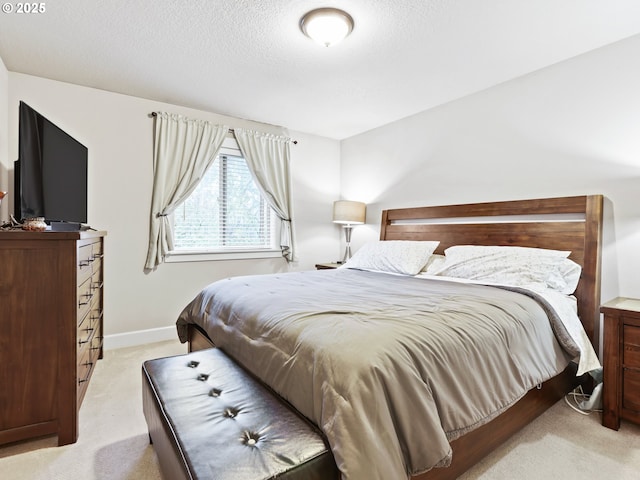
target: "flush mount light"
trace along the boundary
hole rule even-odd
[[[354,25],[353,18],[347,13],[341,10],[334,8],[319,8],[311,11],[305,14],[300,21],[300,27],[303,33],[321,45],[328,47],[338,43],[352,32]]]

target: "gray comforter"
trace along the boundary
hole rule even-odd
[[[502,288],[389,275],[344,269],[229,278],[209,285],[182,312],[177,322],[179,338],[185,342],[187,323],[199,324],[219,347],[251,371],[322,429],[328,440],[344,480],[401,479],[449,464],[451,457],[450,441],[490,420],[522,397],[529,389],[561,372],[575,354],[575,345],[561,346],[553,332],[564,329],[553,316],[548,315],[538,299]]]

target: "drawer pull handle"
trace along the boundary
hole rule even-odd
[[[84,363],[83,366],[89,367],[89,371],[86,376],[82,379],[78,380],[78,384],[81,384],[86,382],[89,381],[90,376],[91,372],[91,367],[93,364],[93,362],[86,362],[88,363]]]
[[[90,342],[91,336],[91,334],[94,330],[94,328],[85,328],[81,330],[88,333],[87,338],[84,340],[81,339],[78,341],[79,345],[83,345]]]
[[[81,306],[89,304],[91,299],[93,296],[93,294],[91,293],[85,293],[87,294],[82,294],[81,296],[86,298],[86,300],[85,301],[81,301],[79,302],[79,306]]]
[[[90,259],[86,259],[88,260],[81,260],[79,264],[80,267],[85,267],[90,265],[92,260]]]
[[[91,290],[97,290],[102,288],[103,286],[103,282],[98,282],[100,283],[91,283],[91,287],[90,285]]]
[[[102,253],[96,253],[98,254],[93,254],[92,258],[93,260],[98,259],[99,259],[103,258],[104,254]]]

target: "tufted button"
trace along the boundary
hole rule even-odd
[[[216,398],[220,396],[222,392],[220,389],[214,388],[210,391],[210,396],[214,397]]]
[[[209,375],[205,374],[199,374],[197,378],[197,380],[202,381],[206,381],[209,377]]]
[[[229,407],[224,410],[223,415],[224,416],[228,418],[235,418],[239,412],[239,410],[231,407]]]
[[[189,362],[188,365],[191,368],[196,368],[199,364],[199,362],[194,360],[193,360]]]
[[[242,441],[245,445],[250,446],[256,446],[257,443],[260,438],[260,434],[253,432],[244,432]]]

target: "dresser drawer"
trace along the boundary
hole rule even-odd
[[[82,245],[77,248],[77,286],[81,285],[85,280],[91,276],[92,272],[92,263],[93,257],[92,244],[85,244],[87,245]]]
[[[623,362],[626,367],[640,368],[640,327],[629,325],[625,325],[624,328]]]
[[[94,334],[95,328],[91,320],[91,314],[87,313],[85,320],[81,324],[78,329],[77,337],[78,341],[78,356],[81,357],[88,348],[91,343]]]
[[[77,397],[80,405],[83,399],[95,366],[101,355],[102,345],[101,318],[93,317],[93,311],[87,315],[86,323],[87,328],[79,329],[78,336],[80,344],[79,345],[77,371]]]
[[[95,324],[100,322],[102,315],[102,300],[101,302],[102,291],[101,289],[97,289],[93,291],[93,295],[91,303],[90,316],[90,321],[95,328]]]
[[[91,295],[92,293],[91,303],[92,305],[96,303],[96,300],[100,300],[102,295],[101,294],[103,285],[103,281],[102,270],[95,270],[90,279],[91,281]],[[101,260],[96,260],[97,263],[101,263]]]
[[[79,386],[88,381],[91,368],[93,364],[91,363],[89,350],[87,347],[86,351],[79,358],[77,366],[77,372],[78,384]]]
[[[88,347],[79,360],[77,367],[77,390],[76,392],[78,400],[78,404],[81,404],[83,398],[87,388],[92,372],[94,364],[90,355],[90,350]]]
[[[77,279],[78,279],[77,284],[80,285],[91,275],[97,271],[100,271],[103,255],[103,244],[100,240],[95,240],[79,243],[77,250],[77,266],[78,270]]]
[[[100,325],[100,322],[97,322],[91,342],[90,351],[91,349],[91,357],[94,363],[99,359],[101,354],[103,343],[103,337]]]
[[[90,352],[90,358],[91,362],[95,365],[102,355],[103,337],[99,324],[95,328],[94,334],[92,338],[89,350]]]
[[[92,248],[92,258],[96,259],[97,258],[102,258],[103,254],[103,242],[99,241],[97,241],[91,244]]]
[[[81,358],[84,354],[88,347],[90,343],[93,330],[90,315],[90,311],[87,311],[83,319],[79,323],[76,337],[77,341],[77,358]]]
[[[100,280],[102,279],[102,257],[98,257],[93,260],[91,264],[92,270],[92,275],[96,278]]]
[[[640,370],[624,369],[623,374],[623,408],[634,410],[640,413]]]
[[[91,277],[88,277],[77,289],[77,316],[78,324],[82,322],[90,308],[91,304],[91,301],[93,297]]]

